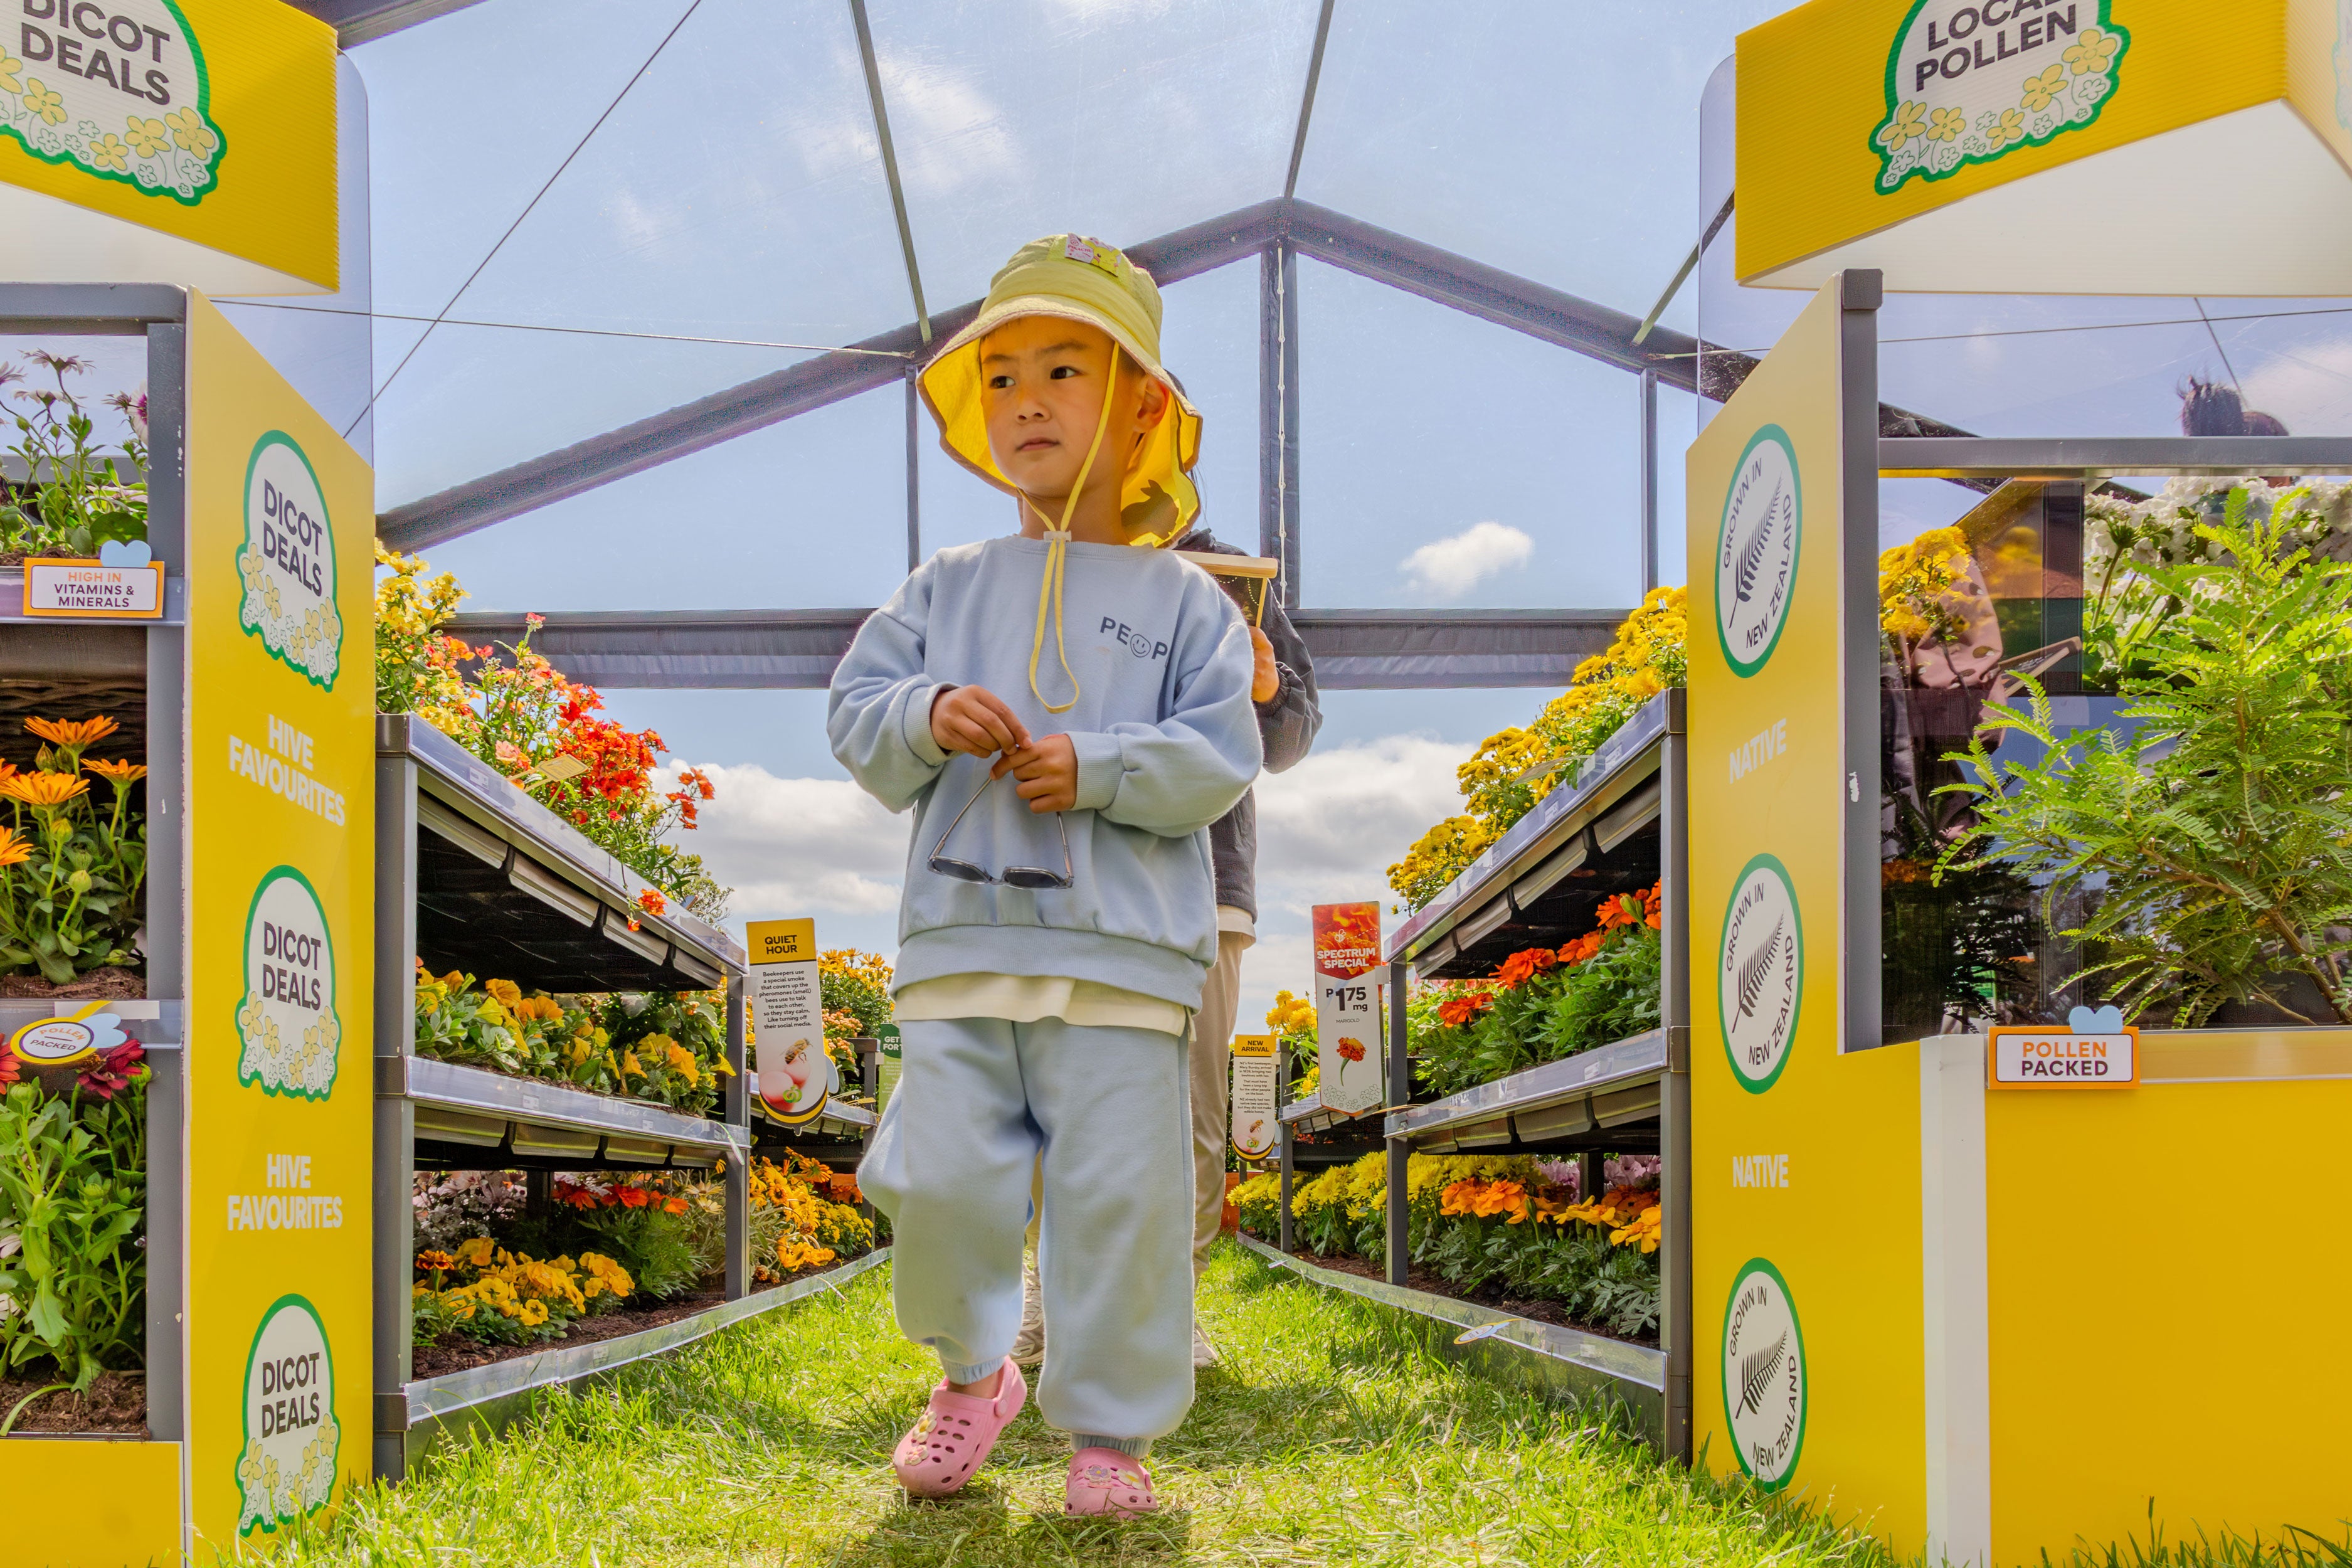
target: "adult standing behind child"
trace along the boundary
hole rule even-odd
[[[925,368],[919,384],[952,457],[1018,500],[1021,534],[939,551],[861,628],[832,682],[827,735],[851,776],[893,811],[916,807],[894,984],[904,1068],[859,1179],[894,1226],[894,1297],[901,1331],[939,1353],[943,1377],[893,1462],[910,1494],[945,1496],[967,1482],[1027,1395],[1010,1350],[1021,1318],[1022,1251],[1034,1163],[1043,1157],[1041,1281],[1056,1351],[1038,1386],[1041,1414],[1074,1436],[1065,1501],[1069,1513],[1135,1515],[1156,1506],[1142,1458],[1192,1402],[1191,1135],[1185,1040],[1219,947],[1209,828],[1242,798],[1261,764],[1249,628],[1209,576],[1160,551],[1194,516],[1200,417],[1159,363],[1160,298],[1152,280],[1113,248],[1068,234],[1024,246],[996,276],[979,316]]]

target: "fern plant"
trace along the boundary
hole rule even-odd
[[[2031,711],[1989,709],[1987,729],[2017,731],[2047,748],[2039,763],[1996,764],[1979,735],[1963,756],[1971,777],[1947,791],[1974,796],[1978,822],[1941,857],[1937,875],[2004,862],[2042,883],[2046,914],[2081,894],[2092,913],[2066,934],[2095,945],[2084,975],[2103,974],[2129,1016],[2167,1009],[2179,1026],[2195,1027],[2228,1001],[2263,1002],[2305,1018],[2282,993],[2281,976],[2308,976],[2336,1022],[2352,1024],[2352,977],[2336,928],[2352,925],[2352,565],[2314,559],[2287,532],[2294,495],[2251,520],[2246,489],[2231,490],[2218,525],[2198,525],[2209,559],[2149,568],[2146,575],[2179,606],[2138,642],[2120,688],[2137,733],[2054,733],[2052,706],[2039,685],[2030,685]]]

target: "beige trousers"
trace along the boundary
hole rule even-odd
[[[1242,956],[1255,938],[1236,931],[1220,931],[1218,959],[1206,976],[1201,1007],[1193,1021],[1189,1063],[1192,1142],[1193,1212],[1193,1265],[1196,1278],[1204,1267],[1208,1249],[1220,1233],[1224,1194],[1225,1159],[1230,1114],[1230,1041],[1235,1026]],[[1033,1173],[1033,1207],[1026,1240],[1031,1250],[1036,1244],[1042,1210],[1042,1163]]]
[[[1219,934],[1218,959],[1207,976],[1190,1049],[1190,1091],[1193,1148],[1194,1226],[1193,1258],[1196,1279],[1205,1264],[1207,1252],[1221,1230],[1230,1110],[1230,1044],[1236,1020],[1242,955],[1253,942],[1252,936],[1224,931]]]

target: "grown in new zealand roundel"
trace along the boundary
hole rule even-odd
[[[1770,1262],[1759,1258],[1746,1263],[1736,1276],[1727,1306],[1723,1335],[1721,1378],[1726,1417],[1739,1466],[1765,1490],[1777,1490],[1789,1484],[1801,1450],[1808,1405],[1807,1365],[1801,1326],[1786,1280]]]
[[[1768,424],[1758,430],[1744,451],[1726,498],[1716,554],[1716,608],[1721,651],[1734,672],[1743,678],[1753,676],[1769,659],[1787,621],[1801,552],[1802,516],[1801,476],[1792,440],[1780,426]]]
[[[1717,966],[1718,1012],[1724,1045],[1738,1082],[1752,1094],[1771,1088],[1787,1064],[1799,1016],[1804,964],[1802,927],[1794,889],[1785,867],[1771,855],[1759,855],[1749,862],[1737,881],[1725,917]]]

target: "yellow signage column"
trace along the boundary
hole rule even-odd
[[[330,1504],[344,1481],[364,1481],[370,1468],[373,848],[373,484],[368,468],[205,299],[189,297],[186,466],[190,637],[187,823],[192,850],[188,1046],[187,1390],[191,1505],[199,1547],[230,1554]]]
[[[1694,1447],[1719,1470],[1744,1472],[1765,1489],[1808,1488],[1808,1478],[1836,1478],[1837,1494],[1900,1500],[1873,1525],[1916,1537],[1921,1494],[1919,1267],[1858,1279],[1841,1237],[1851,1228],[1905,1237],[1915,1261],[1921,1217],[1916,1189],[1845,1183],[1848,1170],[1917,1169],[1916,1061],[1864,1047],[1876,1044],[1875,338],[1876,278],[1833,278],[1691,447],[1687,464],[1690,633],[1689,721]]]

